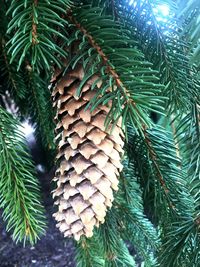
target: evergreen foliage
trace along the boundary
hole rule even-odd
[[[187,1],[183,0],[185,1],[179,1],[179,5],[182,11],[178,16],[178,17],[184,21],[186,16],[187,20],[185,24],[184,33],[186,36],[190,41],[190,48],[192,49],[192,53],[190,59],[191,63],[195,63],[199,66],[199,59],[200,44],[199,40],[200,28],[199,24],[200,18],[200,3],[196,1],[192,0],[191,1]]]
[[[60,66],[61,64],[57,57],[59,55],[66,57],[67,55],[62,47],[58,46],[54,40],[58,36],[65,40],[67,38],[62,34],[62,30],[67,22],[61,18],[61,14],[65,14],[67,7],[68,9],[71,2],[62,0],[58,1],[42,1],[34,0],[17,2],[13,0],[9,5],[7,13],[11,18],[8,25],[7,33],[10,34],[14,32],[14,34],[8,42],[9,48],[8,52],[10,52],[12,56],[10,62],[12,63],[15,58],[19,60],[17,69],[19,70],[22,63],[28,54],[30,58],[31,66],[39,69],[39,67],[50,70],[50,64],[49,59]],[[51,53],[53,52],[57,55],[55,56]]]
[[[33,72],[30,66],[27,66],[27,80],[26,84],[27,88],[26,105],[28,105],[27,114],[31,121],[35,123],[36,129],[37,139],[39,139],[43,146],[45,148],[50,151],[55,149],[54,138],[54,125],[53,118],[54,112],[52,108],[51,101],[51,96],[49,90],[45,90],[46,88],[47,81],[45,81],[46,78],[41,77],[37,73]]]
[[[13,230],[13,238],[16,242],[28,239],[33,244],[44,231],[45,224],[44,215],[44,210],[40,202],[38,190],[39,190],[39,185],[36,178],[36,174],[26,146],[24,138],[18,128],[19,124],[11,115],[1,108],[0,113],[1,118],[0,123],[0,167],[1,171],[0,190],[0,207],[4,209],[2,215],[7,224],[7,231]]]
[[[147,0],[88,0],[72,2],[68,0],[34,0],[6,1],[0,0],[2,11],[0,21],[0,178],[0,206],[7,230],[12,232],[14,241],[29,241],[33,244],[44,233],[45,225],[44,209],[40,202],[39,186],[33,164],[24,138],[18,127],[20,123],[5,109],[4,96],[9,95],[17,106],[18,110],[17,114],[20,120],[27,119],[35,126],[37,139],[53,162],[55,148],[53,119],[55,111],[52,106],[50,81],[56,67],[64,67],[64,71],[60,76],[65,75],[68,69],[74,69],[76,65],[82,64],[86,74],[77,91],[77,95],[81,94],[83,87],[94,74],[98,76],[91,86],[95,89],[100,79],[104,82],[86,108],[92,111],[100,104],[106,105],[112,99],[112,107],[105,121],[106,127],[122,118],[123,129],[126,135],[125,152],[123,162],[124,168],[120,176],[119,190],[116,194],[113,206],[107,214],[105,223],[95,230],[93,238],[82,238],[77,244],[77,267],[110,267],[137,266],[137,256],[142,260],[145,267],[199,267],[200,247],[200,134],[199,64],[200,55],[199,32],[199,1]],[[158,8],[163,5],[169,9],[168,17],[163,18]],[[134,246],[135,255],[129,252],[127,244]],[[156,114],[158,121],[152,121],[152,114]]]

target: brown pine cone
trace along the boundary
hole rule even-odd
[[[84,72],[82,66],[78,66],[75,70],[69,71],[62,77],[58,81],[54,89],[53,96],[54,105],[57,109],[56,120],[57,125],[56,130],[56,140],[58,144],[58,150],[57,159],[58,167],[54,179],[57,183],[57,187],[52,196],[56,199],[55,204],[58,205],[58,210],[54,215],[57,222],[57,226],[65,236],[73,236],[78,241],[81,235],[91,237],[93,233],[93,228],[104,222],[107,209],[112,206],[113,196],[113,190],[118,190],[118,177],[122,167],[120,160],[123,153],[123,133],[121,129],[121,122],[119,121],[112,132],[104,126],[105,119],[111,107],[111,102],[107,106],[99,105],[92,113],[89,109],[85,110],[86,105],[94,96],[101,85],[101,81],[98,82],[95,90],[91,90],[91,86],[98,78],[96,75],[92,76],[82,88],[81,96],[77,97],[77,89],[84,76]],[[57,70],[56,75],[60,75]],[[52,80],[56,80],[55,76]]]

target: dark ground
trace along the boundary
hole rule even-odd
[[[42,184],[43,198],[45,206],[47,211],[48,225],[46,235],[41,237],[41,238],[36,245],[32,247],[29,245],[24,248],[21,244],[16,245],[12,240],[8,233],[6,233],[5,228],[5,224],[0,220],[0,267],[75,267],[75,251],[73,241],[65,238],[58,231],[55,226],[55,222],[52,217],[53,207],[52,201],[50,195],[50,185],[51,175],[45,174],[39,175],[41,176],[40,180]]]

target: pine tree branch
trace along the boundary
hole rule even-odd
[[[106,71],[111,75],[112,75],[116,83],[117,87],[119,87],[121,90],[126,100],[125,104],[129,104],[127,103],[132,100],[130,100],[130,95],[128,91],[125,86],[124,86],[122,81],[121,81],[119,76],[116,72],[111,66],[107,57],[101,48],[95,41],[91,35],[87,32],[85,28],[80,25],[76,20],[76,19],[72,17],[72,15],[68,16],[71,21],[83,34],[85,36],[88,38],[89,42],[94,49],[96,49],[97,52],[102,59],[103,63],[106,67]],[[132,102],[132,104],[137,111],[138,112],[136,105],[136,104],[133,99]]]
[[[187,48],[187,44],[183,39],[180,32],[180,28],[177,21],[174,16],[175,15],[170,14],[167,21],[158,23],[157,19],[154,13],[153,6],[156,10],[157,5],[162,3],[155,1],[153,4],[150,0],[146,0],[142,2],[135,2],[136,6],[134,7],[130,5],[124,5],[123,1],[119,1],[118,13],[121,19],[139,42],[139,46],[149,61],[153,63],[155,68],[160,71],[161,83],[166,85],[165,89],[161,93],[168,97],[168,101],[166,101],[166,108],[169,114],[176,112],[178,109],[187,110],[188,104],[197,94],[197,89],[192,77],[192,71],[189,65],[189,58],[186,52]],[[169,6],[174,10],[171,13],[175,12],[175,8],[172,8],[173,4]],[[167,1],[161,1],[168,5]]]
[[[153,130],[148,131],[145,141],[147,148],[149,152],[151,161],[154,166],[160,181],[161,185],[165,184],[164,189],[165,195],[168,202],[169,206],[177,215],[181,212],[186,212],[186,210],[190,211],[190,201],[192,201],[188,193],[188,203],[185,207],[184,198],[185,198],[184,194],[187,194],[186,184],[184,180],[184,175],[180,167],[179,159],[176,157],[176,153],[174,145],[172,140],[168,134],[166,134],[164,130],[158,128]],[[181,183],[181,187],[177,185]],[[183,195],[183,190],[185,191]]]
[[[25,60],[27,56],[31,58],[31,67],[34,69],[45,69],[49,71],[52,64],[56,64],[61,68],[62,63],[59,57],[66,57],[67,55],[65,50],[56,44],[56,38],[65,42],[68,41],[64,27],[66,25],[66,21],[61,17],[71,5],[71,1],[65,0],[54,1],[54,0],[47,1],[27,0],[29,1],[20,0],[20,2],[12,1],[8,10],[7,13],[13,16],[8,25],[7,35],[12,33],[12,36],[7,44],[9,48],[8,52],[11,56],[11,64],[16,58],[18,61],[18,71],[21,65]]]
[[[13,232],[13,238],[16,242],[24,240],[25,243],[27,239],[31,244],[35,243],[41,234],[44,234],[45,225],[44,216],[44,211],[43,207],[40,203],[39,192],[39,185],[35,175],[34,167],[31,160],[24,143],[24,139],[17,127],[19,126],[16,120],[13,119],[10,114],[9,114],[1,108],[0,111],[1,118],[0,123],[0,151],[1,149],[0,160],[1,179],[0,184],[0,207],[3,208],[3,218],[7,223],[7,230]]]
[[[102,247],[100,241],[99,237],[97,233],[95,233],[91,240],[84,237],[82,237],[80,241],[77,244],[77,252],[76,257],[77,267],[89,267],[93,266],[98,267],[105,267],[105,261],[103,257]]]
[[[155,110],[161,113],[163,99],[157,95],[160,90],[161,85],[157,83],[158,79],[155,75],[157,73],[149,68],[149,63],[145,61],[141,52],[134,47],[128,31],[118,22],[114,21],[112,17],[101,14],[100,9],[95,7],[85,7],[74,10],[72,15],[68,13],[68,20],[75,26],[74,32],[71,38],[72,40],[76,39],[80,41],[79,47],[83,56],[79,56],[79,51],[69,64],[73,69],[80,59],[85,61],[86,77],[88,76],[81,84],[78,93],[80,93],[84,84],[91,75],[96,74],[100,74],[102,78],[103,83],[100,91],[98,88],[98,96],[105,95],[105,97],[101,99],[98,98],[98,104],[105,103],[112,99],[112,107],[106,122],[107,126],[112,120],[116,121],[122,115],[125,129],[127,124],[127,120],[131,121],[136,129],[142,133],[141,129],[143,124],[149,127],[151,122],[147,115],[149,110]],[[96,106],[96,102],[92,99],[91,104],[91,109]],[[105,92],[108,87],[111,88],[106,98]],[[142,88],[140,93],[136,92],[137,88]],[[89,14],[85,11],[89,9]],[[79,37],[82,33],[83,36]],[[99,26],[93,26],[99,24]]]
[[[175,118],[172,118],[171,121],[170,125],[171,125],[173,136],[174,141],[176,149],[176,152],[177,158],[181,158],[179,145],[178,143],[177,136],[177,132],[175,123],[174,119],[175,121]]]
[[[16,67],[16,62],[9,64],[9,58],[6,52],[5,44],[5,40],[2,40],[2,46],[0,50],[1,52],[0,63],[1,61],[1,81],[4,86],[4,91],[8,90],[15,99],[16,101],[16,103],[21,101],[19,100],[25,98],[26,90],[26,86],[24,82],[24,80],[22,76],[22,72],[17,72]]]
[[[119,220],[118,216],[114,210],[113,208],[112,210],[107,213],[105,224],[101,225],[99,231],[102,244],[102,247],[104,251],[105,267],[119,267],[123,266],[132,267],[136,266],[133,258],[130,254],[125,244],[121,238],[117,223]]]
[[[200,147],[200,111],[199,104],[197,99],[197,103],[194,103],[191,109],[191,111],[184,115],[181,115],[181,117],[176,124],[176,130],[177,132],[176,137],[178,141],[180,148],[181,155],[183,158],[183,165],[188,177],[187,182],[190,189],[191,193],[194,197],[195,201],[195,205],[197,214],[197,218],[199,217],[200,193],[199,195],[200,179],[200,153],[199,155]]]
[[[145,217],[143,208],[142,193],[140,189],[137,181],[137,177],[135,167],[131,160],[132,159],[127,159],[124,163],[123,175],[121,175],[120,184],[120,188],[118,193],[116,197],[116,208],[119,213],[119,218],[122,218],[121,226],[122,225],[120,232],[123,233],[123,237],[128,240],[133,244],[135,249],[145,262],[149,266],[156,266],[155,252],[158,251],[160,241],[156,230],[149,220]]]
[[[2,17],[1,15],[0,22],[1,27],[0,30],[0,78],[1,84],[3,87],[4,95],[7,90],[8,90],[13,97],[15,98],[15,102],[18,103],[22,100],[21,99],[25,98],[26,86],[24,82],[22,72],[17,72],[17,61],[13,62],[13,64],[9,64],[10,60],[10,58],[8,54],[7,53],[6,43],[8,39],[8,37],[6,34],[8,19],[6,15],[6,3],[2,0],[0,4],[1,5]]]
[[[156,153],[153,148],[151,142],[148,137],[148,135],[145,129],[144,130],[144,134],[145,138],[144,140],[147,146],[149,152],[150,158],[151,159],[154,166],[157,172],[157,176],[162,187],[163,187],[166,197],[168,198],[169,189],[167,187],[164,179],[161,173],[159,165],[157,164]],[[173,207],[173,205],[170,206]]]
[[[178,17],[181,21],[184,26],[183,31],[184,35],[191,41],[190,46],[191,53],[190,62],[191,64],[196,63],[199,67],[199,62],[200,56],[199,58],[200,45],[200,41],[199,36],[200,32],[200,28],[199,24],[200,14],[199,9],[200,11],[200,5],[199,1],[195,0],[190,1],[186,1],[182,0],[184,1],[178,1],[178,10],[181,10],[181,12],[177,12]]]
[[[194,267],[198,266],[199,256],[200,255],[199,250],[200,244],[199,231],[199,227],[197,223],[192,219],[186,215],[183,219],[185,220],[181,222],[173,222],[172,226],[167,228],[168,235],[163,236],[163,246],[160,252],[159,258],[159,262],[161,267],[177,267],[181,266],[185,267],[190,266]]]
[[[154,185],[158,195],[163,194],[160,200],[158,197],[157,201],[162,201],[164,205],[166,200],[168,204],[167,213],[172,210],[172,214],[176,213],[176,216],[178,216],[182,213],[183,214],[188,210],[189,212],[192,207],[192,200],[187,192],[185,178],[184,173],[180,169],[179,165],[179,161],[176,157],[176,152],[169,134],[159,127],[147,131],[148,139],[150,142],[150,147],[146,140],[134,137],[134,134],[130,132],[129,141],[128,153],[130,158],[135,159],[136,168],[138,168],[139,174],[146,177],[146,172],[150,174],[151,179],[155,179],[160,182]],[[142,159],[142,153],[148,153],[153,156],[145,158],[144,156],[144,161],[138,162],[138,158]],[[162,186],[164,182],[167,187],[167,194]],[[141,168],[144,164],[146,171],[143,173]],[[157,177],[161,174],[163,179],[161,180]],[[188,195],[186,202],[186,195]],[[151,165],[148,167],[149,163]]]
[[[146,155],[142,161],[142,154],[147,154],[149,149],[144,140],[139,145],[137,140],[133,141],[130,141],[128,151],[130,158],[135,159],[135,165],[143,180],[144,186],[147,182],[146,179],[149,175],[149,179],[153,179],[154,181],[151,186],[154,192],[152,202],[155,206],[156,217],[159,221],[159,226],[161,226],[161,236],[162,240],[161,253],[159,253],[159,262],[160,266],[175,267],[179,267],[181,264],[187,267],[190,261],[192,266],[196,266],[196,255],[197,251],[191,243],[195,236],[195,242],[198,247],[199,243],[197,222],[196,221],[194,201],[193,197],[190,194],[187,187],[185,174],[180,168],[179,160],[176,159],[176,155],[175,148],[169,134],[157,126],[157,129],[148,130],[147,134],[156,157],[157,164],[169,191],[167,197],[158,182],[156,182],[157,176],[157,170],[153,169],[156,168],[150,159]],[[146,146],[147,151],[143,150]],[[185,260],[186,256],[188,260]]]
[[[54,127],[55,127],[53,119],[54,113],[51,102],[49,89],[47,88],[48,84],[48,78],[45,82],[46,79],[42,79],[38,74],[34,72],[30,65],[27,64],[26,69],[28,73],[28,78],[27,83],[29,92],[30,92],[29,96],[27,100],[29,104],[28,111],[28,116],[32,119],[32,123],[36,123],[36,133],[37,137],[42,143],[44,148],[48,150],[55,150],[54,135]]]

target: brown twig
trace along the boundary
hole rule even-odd
[[[145,127],[143,127],[144,134],[145,138],[144,140],[147,145],[147,146],[149,150],[150,155],[154,165],[158,174],[158,176],[160,183],[163,188],[166,195],[168,195],[169,191],[169,189],[168,189],[164,179],[160,171],[159,167],[157,163],[156,155],[153,148],[151,144],[151,142],[148,137]]]
[[[34,45],[38,44],[38,43],[37,36],[38,38],[37,31],[37,25],[34,20],[34,16],[32,16],[32,44]],[[34,0],[33,5],[36,7],[38,4],[38,0]]]
[[[176,151],[177,158],[181,158],[180,155],[180,151],[178,142],[177,137],[176,127],[174,121],[174,119],[172,119],[171,124],[172,131],[173,135],[174,143],[175,143]],[[181,166],[182,165],[178,166],[181,167]]]

